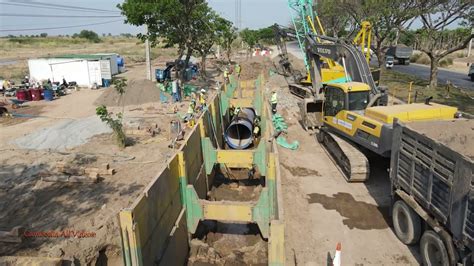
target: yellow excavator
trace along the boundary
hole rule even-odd
[[[432,103],[429,98],[423,103],[387,106],[388,99],[387,90],[377,85],[373,79],[367,61],[362,52],[355,44],[342,41],[335,38],[324,36],[316,36],[321,39],[325,39],[325,43],[316,40],[315,34],[306,36],[307,48],[307,53],[311,59],[311,69],[313,97],[305,100],[301,109],[303,125],[309,122],[318,127],[317,139],[331,156],[345,177],[350,182],[359,182],[367,180],[369,176],[369,163],[361,148],[369,150],[383,157],[389,157],[392,143],[392,124],[395,117],[401,122],[440,120],[454,119],[458,108]],[[338,62],[343,66],[346,77],[350,82],[322,84],[321,79],[321,67],[320,63],[322,57]]]
[[[388,96],[387,89],[379,86],[374,80],[369,64],[370,58],[370,37],[371,25],[367,22],[362,23],[361,30],[354,40],[348,41],[341,39],[325,36],[322,26],[317,16],[312,16],[312,1],[306,0],[289,0],[290,7],[300,10],[300,14],[309,14],[299,23],[295,23],[300,47],[304,47],[305,60],[312,85],[307,87],[311,92],[311,96],[306,96],[300,103],[300,110],[302,118],[302,123],[305,128],[317,128],[316,137],[331,157],[348,182],[363,182],[369,178],[369,162],[362,150],[368,150],[384,157],[389,157],[392,143],[392,123],[395,118],[402,122],[441,120],[454,119],[458,108],[432,103],[429,98],[423,103],[388,106]],[[337,82],[328,81],[325,77],[328,62],[333,62],[342,69],[344,76]],[[298,31],[297,26],[307,22],[307,26],[302,28]],[[320,34],[314,28],[314,22],[318,23]]]

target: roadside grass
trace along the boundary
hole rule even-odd
[[[28,67],[27,60],[32,58],[47,57],[66,54],[106,53],[117,53],[124,57],[126,64],[131,64],[140,63],[145,61],[145,46],[142,41],[136,38],[114,37],[101,37],[102,43],[93,43],[81,38],[63,37],[29,38],[21,37],[23,38],[0,38],[0,59],[6,59],[18,62],[14,64],[5,65],[0,68],[0,77],[17,80],[22,78],[28,74]],[[152,47],[151,54],[152,60],[163,56],[170,57],[175,57],[177,53],[176,49],[170,48]]]
[[[433,98],[433,102],[444,104],[457,107],[460,110],[474,115],[474,92],[473,92],[459,88],[450,87],[449,92],[446,85],[440,85],[435,89],[431,89],[428,87],[429,81],[416,77],[416,76],[389,70],[383,70],[381,76],[380,85],[387,86],[389,90],[389,94],[407,103],[408,99],[410,82],[413,82],[412,86],[411,103],[415,102],[415,95],[416,97],[416,102],[424,102],[425,99],[432,96]]]

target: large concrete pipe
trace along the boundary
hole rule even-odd
[[[251,145],[253,141],[253,134],[254,126],[253,122],[255,117],[255,111],[250,108],[242,108],[238,114],[234,116],[230,124],[227,128],[224,135],[226,143],[233,149],[245,149]]]

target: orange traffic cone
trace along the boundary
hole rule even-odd
[[[341,243],[339,243],[341,242],[337,243],[336,250],[333,260],[333,266],[341,266]]]

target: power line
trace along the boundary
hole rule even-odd
[[[13,3],[16,4],[22,4],[25,6],[29,5],[30,6],[35,6],[39,8],[42,7],[47,7],[52,8],[50,7],[66,8],[76,10],[80,10],[92,12],[94,11],[97,12],[112,12],[116,13],[117,11],[101,9],[75,6],[56,4],[34,1],[30,2],[24,3]],[[2,2],[2,4],[14,4],[12,3],[8,3]]]
[[[111,21],[102,22],[86,24],[78,25],[74,25],[58,27],[43,28],[39,28],[21,29],[10,29],[4,30],[6,29],[0,29],[0,32],[8,32],[27,31],[31,31],[48,30],[61,29],[72,28],[90,26],[99,25],[112,23],[122,21],[124,20],[113,20]]]
[[[10,13],[0,13],[0,17],[46,17],[51,19],[58,18],[118,18],[123,16],[117,15],[101,15],[103,16],[95,15],[50,15],[30,14]]]
[[[72,11],[90,12],[95,13],[103,13],[106,11],[102,11],[84,10],[80,10],[72,8],[68,8],[49,6],[38,6],[25,3],[8,3],[0,2],[0,4],[5,5],[15,6],[24,7],[29,7],[43,9],[55,10]],[[108,11],[106,12],[113,13],[121,13],[118,11]]]

